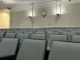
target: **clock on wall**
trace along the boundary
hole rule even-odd
[[[45,17],[47,15],[47,11],[46,10],[42,10],[42,12],[41,12],[43,17]]]

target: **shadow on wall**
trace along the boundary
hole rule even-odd
[[[32,26],[33,28],[34,20],[31,16],[30,20],[32,24]]]
[[[56,23],[60,20],[60,16],[56,16],[55,23]]]

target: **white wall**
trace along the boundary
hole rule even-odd
[[[43,6],[45,5],[38,6],[35,6],[33,10],[33,18],[34,16],[33,20],[34,18],[34,22],[33,26],[36,27],[56,27],[57,25],[58,20],[57,22],[56,20],[57,16],[56,15],[56,4],[52,4],[48,5]],[[47,11],[47,15],[43,18],[42,14],[41,16],[42,7],[44,7],[44,11],[45,9]]]
[[[60,19],[62,28],[63,27],[80,27],[80,2],[75,2],[77,3],[71,2],[73,3],[62,3],[62,7],[61,11],[62,13]],[[64,8],[64,13],[63,11]]]
[[[74,0],[71,1],[73,2],[65,2],[61,3],[61,10],[59,9],[60,7],[60,3],[57,8],[55,2],[53,5],[53,3],[42,5],[43,4],[35,6],[33,8],[33,18],[30,19],[28,16],[31,15],[32,11],[31,13],[32,9],[31,7],[29,8],[30,7],[25,8],[25,7],[15,10],[16,9],[12,9],[11,14],[11,27],[14,27],[12,28],[17,27],[22,27],[23,28],[32,27],[32,24],[34,28],[35,26],[35,28],[38,27],[38,28],[45,27],[79,27],[80,25],[80,1],[74,2]],[[43,6],[44,8],[47,12],[47,15],[43,18],[41,14],[42,8]],[[61,13],[59,17],[56,15],[57,11],[60,11]],[[33,21],[33,24],[32,23]]]
[[[28,16],[31,9],[30,8],[28,9],[23,9],[23,7],[21,11],[21,9],[19,10],[12,10],[10,16],[11,14],[11,27],[14,28],[31,28],[32,26],[32,21]]]

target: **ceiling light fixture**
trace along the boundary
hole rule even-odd
[[[60,16],[61,12],[61,0],[56,0],[56,15],[59,16]]]

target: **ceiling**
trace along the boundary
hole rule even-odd
[[[43,2],[48,2],[49,1],[50,2],[51,1],[55,2],[56,1],[58,2],[58,1],[64,2],[64,1],[69,1],[69,0],[0,0],[0,8],[3,8],[3,7],[13,7],[13,6],[17,6],[17,5],[24,5],[24,4],[29,4],[33,2],[33,3],[43,3]],[[72,1],[75,1],[75,0],[72,0]],[[76,0],[76,1],[78,1]],[[80,0],[79,1],[80,1]]]
[[[56,1],[54,0],[0,0],[0,7],[8,6],[12,6],[24,4],[29,4],[33,2],[33,3],[37,3],[49,1]],[[64,1],[66,0],[61,0]],[[56,0],[58,1],[60,0]]]

